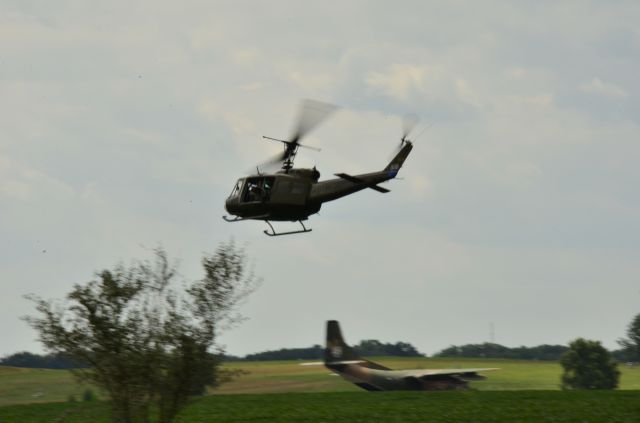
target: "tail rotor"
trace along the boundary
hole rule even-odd
[[[419,119],[417,115],[413,114],[408,114],[403,116],[402,125],[402,131],[403,129],[401,140],[401,145],[408,141],[407,136],[411,133],[418,123]]]

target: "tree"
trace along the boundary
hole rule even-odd
[[[191,396],[203,394],[206,386],[217,386],[228,376],[220,368],[221,349],[216,342],[218,334],[242,319],[235,309],[259,283],[247,269],[244,252],[231,242],[220,246],[214,254],[203,256],[204,278],[191,283],[179,283],[175,266],[170,264],[164,249],[155,250],[155,261],[134,262],[131,266],[118,265],[112,270],[104,270],[88,283],[74,285],[65,302],[42,299],[36,296],[29,296],[35,302],[38,315],[24,318],[39,334],[39,338],[46,348],[78,362],[87,363],[91,368],[73,371],[82,380],[87,380],[101,387],[111,398],[112,422],[149,422],[151,407],[156,406],[159,422],[170,422],[188,402]]]
[[[621,345],[623,352],[624,357],[627,361],[640,362],[640,313],[634,317],[627,329],[627,339],[622,338],[617,342]]]
[[[617,367],[616,361],[612,358],[610,353],[598,341],[586,340],[582,338],[578,338],[569,344],[569,348],[563,355],[560,362],[564,370],[562,377],[562,389],[615,389],[618,385],[620,373]]]

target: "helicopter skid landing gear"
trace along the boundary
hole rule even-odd
[[[235,222],[244,220],[246,220],[238,217],[230,218],[226,216],[222,216],[223,219],[227,222]]]
[[[266,215],[259,215],[261,216],[241,217],[236,216],[234,217],[222,216],[223,220],[227,222],[237,222],[247,220],[253,220],[260,219],[260,220],[268,216]]]
[[[301,220],[297,220],[301,225],[303,229],[302,230],[286,232],[278,233],[276,233],[271,223],[267,220],[264,221],[269,225],[271,232],[267,230],[262,231],[267,235],[270,236],[278,236],[294,234],[310,232],[313,230],[305,227],[305,226]]]

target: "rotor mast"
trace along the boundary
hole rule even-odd
[[[319,151],[319,149],[301,144],[300,142],[306,135],[323,121],[336,110],[336,106],[318,101],[308,99],[303,101],[300,106],[299,116],[292,135],[290,139],[286,140],[264,136],[262,138],[284,143],[284,151],[263,164],[267,166],[271,166],[281,163],[281,169],[287,174],[293,167],[294,159],[297,153],[298,147],[304,147]]]
[[[320,150],[314,147],[306,146],[300,144],[296,141],[290,141],[269,137],[263,135],[263,139],[275,141],[282,142],[284,146],[284,150],[282,156],[282,169],[287,174],[293,167],[293,163],[299,146],[301,146],[313,149],[318,151]]]

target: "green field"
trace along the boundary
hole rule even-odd
[[[249,373],[211,392],[215,394],[307,392],[331,392],[360,391],[357,387],[332,374],[323,366],[299,366],[300,362],[292,361],[266,361],[262,362],[242,362],[230,363],[227,367],[234,369],[243,369]],[[377,358],[372,359],[393,369],[422,368],[496,367],[501,370],[486,373],[487,380],[472,383],[471,388],[478,390],[558,390],[561,371],[560,365],[556,362],[512,360],[420,358]],[[5,367],[0,367],[0,406],[4,405],[25,403],[65,401],[72,395],[79,400],[82,396],[82,392],[88,387],[78,385],[69,371],[59,370],[23,369]],[[630,368],[626,366],[619,366],[622,373],[620,389],[627,390],[640,390],[640,367]]]
[[[487,380],[472,383],[471,387],[478,390],[559,390],[561,367],[557,362],[516,360],[474,359],[426,358],[405,358],[373,357],[372,360],[393,369],[447,368],[470,367],[497,367],[501,370],[485,373]],[[339,377],[331,375],[323,366],[300,366],[298,361],[269,361],[267,362],[242,362],[229,364],[229,368],[239,368],[249,371],[248,375],[224,386],[215,392],[224,393],[258,393],[303,392],[360,391],[360,389]],[[624,366],[619,366],[622,373],[620,389],[640,390],[640,367],[631,368]]]
[[[640,422],[640,368],[621,367],[621,390],[609,392],[559,392],[560,365],[554,362],[508,360],[400,358],[373,358],[378,362],[394,369],[413,368],[500,367],[498,371],[485,373],[489,379],[473,383],[471,392],[435,392],[373,393],[365,392],[336,376],[332,376],[323,366],[301,366],[296,361],[250,362],[231,363],[227,367],[250,372],[212,392],[213,396],[202,398],[186,411],[181,421],[247,421],[251,420],[278,421],[347,421],[494,421],[520,416],[519,421],[593,422],[598,421]],[[0,367],[0,422],[38,422],[53,421],[65,415],[65,421],[108,421],[108,409],[104,402],[80,403],[66,403],[70,396],[80,399],[87,386],[79,386],[68,371]]]
[[[640,391],[515,391],[367,392],[354,392],[259,394],[211,396],[198,400],[181,414],[176,421],[184,423],[264,421],[263,422],[488,422],[562,422],[605,423],[624,422],[635,423],[640,420]],[[86,404],[60,403],[17,405],[0,407],[0,422],[42,423],[55,421],[109,423],[109,413],[106,403],[95,402]]]

